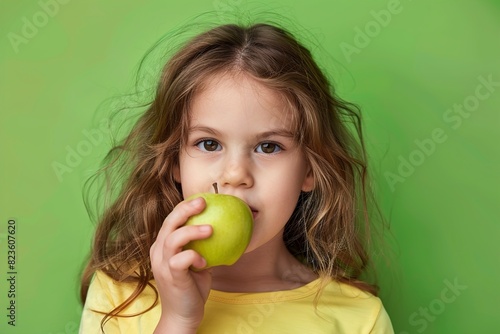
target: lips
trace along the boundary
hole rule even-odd
[[[258,215],[258,210],[254,209],[256,208],[250,207],[252,214],[254,220],[255,220],[257,215]]]

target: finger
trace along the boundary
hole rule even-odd
[[[202,270],[204,267],[198,269],[200,269],[201,270],[192,271],[191,274],[195,279],[199,288],[199,290],[204,301],[206,301],[210,292],[211,285],[212,279],[212,268],[210,268]]]
[[[212,234],[213,230],[212,225],[193,225],[191,226],[184,226],[179,228],[168,235],[163,245],[163,256],[167,258],[181,251],[182,248],[192,240],[198,240],[208,238]]]
[[[193,250],[187,250],[179,253],[169,259],[170,272],[173,279],[175,281],[181,282],[186,280],[186,276],[188,273],[190,267],[192,266],[199,269],[203,268],[207,265],[206,261],[203,257]]]
[[[199,213],[205,208],[206,204],[205,200],[200,197],[189,201],[184,201],[178,204],[172,211],[165,219],[159,232],[156,240],[161,242],[171,233],[179,227],[183,225],[190,217]]]
[[[155,266],[158,264],[162,261],[162,252],[158,252],[157,249],[157,242],[155,241],[150,248],[149,255],[150,253],[150,257],[151,265],[153,269],[157,267]]]
[[[163,244],[163,252],[161,251],[162,247],[158,244],[158,240],[154,242],[150,249],[150,257],[152,266],[154,269],[161,268],[163,259],[168,259],[181,251],[183,247],[191,241],[208,238],[212,234],[213,230],[212,225],[197,225],[195,226],[185,226],[176,230],[166,238]],[[201,263],[201,269],[207,264]],[[194,267],[199,268],[196,263]]]

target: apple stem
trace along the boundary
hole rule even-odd
[[[215,194],[218,194],[218,190],[217,183],[213,183],[212,185],[215,191]]]

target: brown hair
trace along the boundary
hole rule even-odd
[[[367,185],[367,167],[358,108],[337,97],[331,85],[314,60],[310,52],[287,31],[274,25],[256,24],[245,26],[230,24],[215,27],[193,38],[184,45],[164,66],[154,99],[121,143],[112,148],[105,159],[105,166],[97,175],[105,175],[105,192],[118,187],[116,174],[124,181],[116,197],[100,218],[96,232],[90,259],[83,273],[80,299],[85,300],[91,277],[96,270],[101,270],[117,281],[136,282],[137,286],[133,294],[122,304],[105,315],[101,325],[114,316],[118,316],[148,286],[153,278],[149,255],[149,251],[164,219],[182,199],[179,185],[175,182],[172,171],[178,162],[179,152],[185,140],[190,102],[205,81],[216,74],[241,71],[280,93],[294,113],[297,127],[297,140],[302,146],[314,174],[315,184],[313,191],[301,194],[296,208],[285,229],[284,239],[289,250],[322,277],[331,278],[353,285],[376,295],[376,286],[364,282],[359,278],[369,263],[366,244],[368,234]]]

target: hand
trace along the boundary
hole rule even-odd
[[[159,292],[162,306],[162,315],[157,328],[158,332],[163,331],[171,333],[195,333],[203,317],[204,305],[208,297],[211,285],[211,274],[209,269],[196,272],[188,269],[192,266],[200,270],[206,265],[206,261],[199,254],[192,250],[181,250],[189,241],[207,238],[213,233],[211,225],[183,226],[190,216],[200,213],[205,208],[206,204],[203,198],[197,198],[190,201],[179,203],[165,219],[156,240],[151,247],[150,254],[152,269]]]

